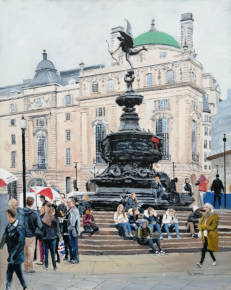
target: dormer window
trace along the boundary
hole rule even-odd
[[[15,104],[11,103],[13,104],[10,104],[10,113],[15,113],[16,112],[16,108]]]
[[[68,106],[66,105],[71,105],[71,94],[70,96],[69,94],[65,96],[65,105]]]

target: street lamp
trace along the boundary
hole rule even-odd
[[[173,180],[175,177],[175,169],[176,167],[175,162],[172,162],[173,168]]]
[[[226,209],[226,143],[227,139],[226,138],[226,134],[224,134],[223,143],[224,141],[224,203]]]
[[[24,116],[23,115],[20,121],[20,125],[22,132],[22,172],[23,190],[23,206],[26,207],[26,169],[25,152],[25,131],[27,127],[27,122],[24,118]]]
[[[218,172],[219,165],[216,165],[217,169],[217,173],[215,174],[219,175],[219,170]]]
[[[79,162],[75,161],[74,164],[75,164],[75,168],[76,178],[74,184],[74,188],[77,192],[78,191],[77,180],[77,166]]]

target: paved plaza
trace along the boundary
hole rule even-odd
[[[76,265],[72,265],[67,262],[60,264],[57,273],[50,269],[46,271],[40,266],[36,266],[37,273],[33,274],[25,274],[26,281],[28,282],[29,289],[40,290],[46,289],[51,290],[73,290],[77,289],[120,290],[152,289],[165,290],[171,289],[184,290],[198,289],[205,290],[226,290],[231,289],[231,252],[216,253],[218,265],[215,267],[211,265],[210,257],[207,258],[202,269],[196,269],[195,264],[199,258],[199,253],[177,254],[169,254],[168,256],[160,257],[152,255],[114,256],[80,256],[80,264]],[[15,278],[12,290],[16,290],[21,289]]]

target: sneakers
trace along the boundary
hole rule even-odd
[[[159,239],[162,240],[163,240],[163,236],[160,236]]]
[[[131,233],[129,233],[129,235],[132,239],[133,238],[133,234]]]
[[[155,251],[155,253],[153,253],[157,256],[160,256],[160,252],[159,251]]]
[[[168,234],[168,239],[172,239],[173,238],[169,235]]]
[[[215,260],[212,264],[212,266],[216,266],[217,264]]]
[[[178,238],[176,239],[181,239],[183,238],[179,235],[175,236]]]
[[[197,264],[196,262],[196,266],[199,268],[202,268],[202,264],[199,262]]]
[[[43,265],[45,263],[43,262],[38,262],[35,264],[39,265]]]
[[[165,251],[161,250],[160,253],[161,256],[167,255],[167,253]]]
[[[196,234],[192,234],[192,238],[198,238],[198,235]]]

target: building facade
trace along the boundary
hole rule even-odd
[[[76,174],[73,162],[78,162],[77,170],[78,188],[83,191],[87,180],[97,171],[101,171],[106,167],[100,155],[100,142],[110,131],[117,131],[121,109],[115,103],[115,98],[125,91],[126,87],[123,79],[128,67],[125,57],[119,50],[114,56],[111,66],[107,67],[100,65],[86,67],[82,61],[77,69],[58,72],[53,64],[48,58],[45,50],[42,59],[38,65],[33,80],[25,80],[22,84],[0,88],[0,126],[1,134],[0,147],[1,157],[0,166],[9,170],[19,176],[17,186],[19,193],[22,188],[21,179],[22,165],[20,120],[22,116],[27,120],[26,143],[27,189],[34,185],[54,185],[62,192],[70,192],[73,188],[73,182]],[[220,91],[215,79],[209,74],[203,72],[203,66],[197,59],[193,44],[193,17],[191,13],[181,15],[181,44],[169,34],[157,30],[153,20],[150,30],[135,38],[135,47],[139,48],[145,46],[148,50],[132,58],[135,74],[134,89],[145,97],[142,105],[137,108],[140,118],[140,127],[149,130],[163,138],[163,159],[155,166],[156,170],[165,172],[172,178],[173,174],[179,178],[179,188],[185,177],[190,177],[193,183],[202,172],[209,175],[211,168],[206,156],[209,155],[211,135],[211,115],[216,113],[219,100]],[[111,49],[114,50],[118,44],[117,40],[118,32],[124,27],[116,27],[111,30]]]

